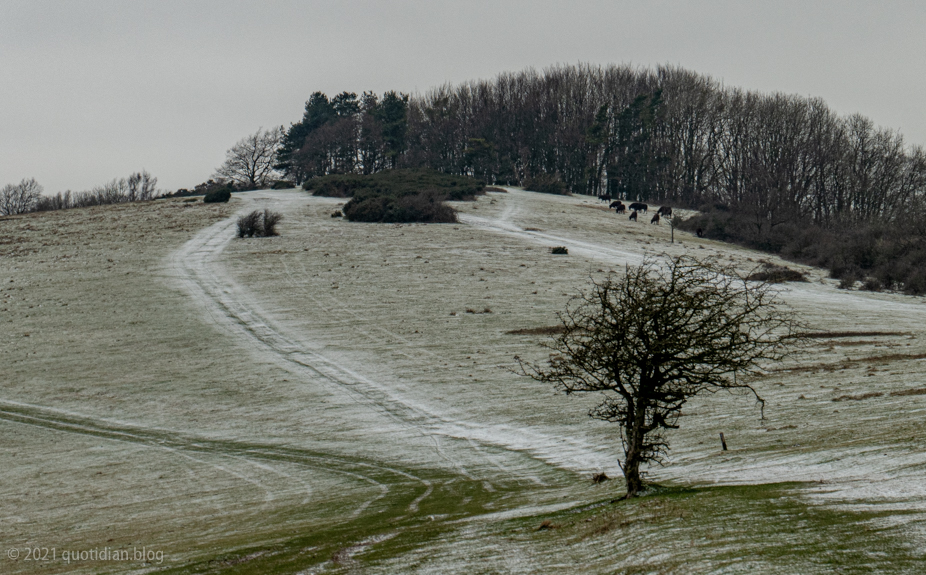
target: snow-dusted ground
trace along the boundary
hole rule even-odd
[[[679,233],[669,244],[670,227],[630,222],[589,199],[534,194],[513,189],[461,204],[459,225],[362,225],[329,217],[340,202],[292,191],[239,193],[227,207],[184,206],[174,203],[1,221],[0,230],[22,235],[24,247],[0,267],[2,296],[0,312],[10,312],[4,343],[12,360],[0,388],[1,539],[20,545],[153,545],[163,547],[174,564],[365,516],[401,499],[403,513],[412,517],[457,481],[472,483],[485,494],[486,507],[412,553],[369,564],[371,571],[564,571],[579,564],[591,572],[645,565],[670,571],[673,554],[639,553],[646,538],[609,543],[611,535],[591,534],[558,565],[561,543],[512,539],[501,525],[619,494],[620,485],[591,488],[587,478],[595,470],[619,477],[617,430],[584,415],[595,398],[567,398],[514,373],[514,355],[543,360],[542,337],[508,334],[515,329],[556,325],[555,312],[590,279],[661,253],[720,257],[748,269],[767,256]],[[829,509],[888,511],[880,524],[905,545],[925,547],[926,451],[923,446],[926,395],[895,395],[926,386],[923,298],[841,291],[821,271],[804,268],[814,281],[784,286],[784,298],[812,328],[822,331],[878,331],[892,334],[820,339],[797,362],[776,367],[756,385],[768,401],[763,422],[749,398],[722,394],[694,400],[672,440],[670,465],[650,471],[652,479],[668,485],[734,485],[807,482],[787,497]],[[280,238],[235,240],[236,214],[264,207],[284,213]],[[343,554],[351,562],[394,540],[392,532],[348,543]],[[0,558],[0,567],[27,572],[38,566]],[[751,558],[723,563],[724,570],[745,571],[753,565]],[[724,432],[731,451],[719,452],[718,432]],[[570,248],[568,257],[548,253],[556,244]],[[695,571],[716,571],[717,563],[704,563]]]

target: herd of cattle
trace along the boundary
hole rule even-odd
[[[612,201],[610,196],[604,195],[599,197],[600,201],[611,201],[609,208],[615,209],[617,214],[624,214],[628,209],[632,212],[628,218],[632,221],[638,221],[638,212],[648,213],[648,204],[640,202],[631,203],[627,207],[619,200]],[[656,213],[651,219],[651,224],[659,224],[661,217],[668,217],[672,216],[672,208],[668,206],[661,206]]]

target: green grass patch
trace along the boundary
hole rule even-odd
[[[261,575],[286,574],[315,569],[332,573],[353,572],[365,564],[403,555],[454,529],[456,520],[488,512],[485,507],[509,496],[508,490],[486,491],[480,481],[462,480],[458,477],[439,475],[426,476],[415,470],[419,477],[425,478],[433,484],[433,491],[415,504],[426,488],[417,481],[389,483],[390,493],[366,509],[357,517],[331,517],[306,533],[256,533],[251,536],[262,541],[242,545],[233,551],[162,570],[156,573],[178,575],[209,573],[228,573]],[[311,507],[301,511],[312,514]]]
[[[780,484],[689,488],[660,488],[643,497],[613,502],[605,501],[578,509],[512,522],[505,535],[543,549],[543,554],[555,554],[572,547],[589,545],[598,549],[602,558],[595,568],[615,569],[623,573],[771,572],[794,573],[914,573],[925,559],[887,521],[901,513],[895,509],[854,511],[810,503],[801,494],[804,484],[784,483]]]

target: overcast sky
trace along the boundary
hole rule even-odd
[[[319,90],[328,93],[396,90],[416,94],[441,83],[493,77],[499,73],[562,63],[677,65],[715,77],[729,86],[821,97],[840,114],[862,113],[879,125],[901,131],[909,144],[926,145],[926,2],[780,1],[769,2],[721,1],[588,0],[584,1],[299,1],[82,1],[0,0],[0,185],[33,176],[50,192],[85,189],[144,168],[159,178],[159,188],[191,187],[209,178],[232,144],[258,128],[297,122],[309,94]]]

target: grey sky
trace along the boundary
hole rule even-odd
[[[759,4],[743,1],[482,1],[262,1],[0,1],[0,185],[33,176],[50,192],[85,189],[144,168],[158,177],[161,188],[190,187],[208,178],[234,142],[259,128],[287,124],[300,118],[304,102],[313,91],[423,91],[440,83],[492,77],[501,72],[562,63],[676,64],[744,88],[823,97],[839,114],[862,113],[879,125],[900,130],[909,144],[926,145],[926,73],[926,2],[776,1]]]

